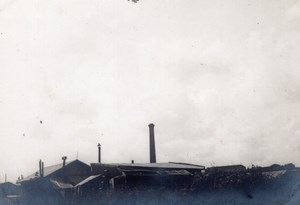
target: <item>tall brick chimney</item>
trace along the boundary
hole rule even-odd
[[[150,144],[150,163],[156,163],[156,156],[155,145],[154,130],[154,124],[150,123],[152,124],[147,125],[149,126]]]

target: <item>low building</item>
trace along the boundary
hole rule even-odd
[[[19,195],[20,193],[20,185],[15,184],[10,182],[6,182],[4,183],[0,183],[0,197],[5,197],[9,195]]]
[[[25,178],[17,180],[19,184],[20,183],[22,188],[23,198],[26,201],[30,204],[30,200],[34,199],[35,200],[51,200],[51,202],[55,202],[53,200],[61,201],[61,199],[67,200],[71,200],[73,194],[73,190],[74,186],[90,176],[91,170],[90,166],[78,160],[75,160],[67,163],[64,160],[64,163],[46,167],[42,167],[42,169],[40,165],[40,170],[32,174]]]
[[[112,164],[94,163],[91,164],[92,172],[93,175],[98,175],[98,190],[106,191],[125,190],[132,190],[136,189],[143,190],[144,188],[148,189],[152,189],[158,187],[162,187],[176,189],[181,189],[186,187],[190,185],[194,175],[199,174],[206,168],[204,166],[182,163],[168,162],[170,163],[114,163]]]
[[[6,182],[4,183],[0,183],[0,203],[1,205],[10,204],[15,204],[19,203],[20,195],[21,192],[20,185],[15,184],[10,182]]]

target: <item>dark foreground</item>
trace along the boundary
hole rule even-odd
[[[192,181],[185,185],[176,187],[158,186],[153,185],[147,186],[124,187],[118,190],[109,189],[95,192],[91,192],[81,195],[75,194],[72,190],[66,191],[59,190],[48,192],[43,191],[34,193],[30,193],[22,192],[20,196],[9,196],[1,197],[0,204],[45,205],[97,205],[106,204],[110,205],[121,204],[139,204],[143,205],[162,204],[176,204],[223,205],[228,204],[232,205],[239,204],[247,205],[254,204],[300,205],[300,174],[298,169],[296,170],[288,170],[261,172],[262,171],[249,170],[244,172],[230,173],[217,173],[206,175],[199,175],[194,177]]]

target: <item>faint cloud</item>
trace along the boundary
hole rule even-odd
[[[0,0],[0,11],[3,11],[4,10],[14,3],[16,0]]]
[[[299,0],[287,11],[288,19],[290,20],[294,20],[300,18],[300,2]]]

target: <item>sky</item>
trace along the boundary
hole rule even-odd
[[[267,166],[276,163],[280,164],[293,163],[300,167],[300,0],[294,0],[230,0],[226,1],[220,0],[141,0],[136,3],[124,0],[0,0],[0,181],[4,181],[5,172],[9,181],[15,181],[21,174],[26,176],[38,170],[38,162],[41,158],[46,166],[61,163],[61,156],[68,156],[67,162],[77,158],[87,164],[97,162],[97,144],[102,143],[102,163],[124,162],[149,163],[149,123],[155,123],[156,157],[158,162],[183,162],[211,166],[242,164],[248,167],[252,165]]]

